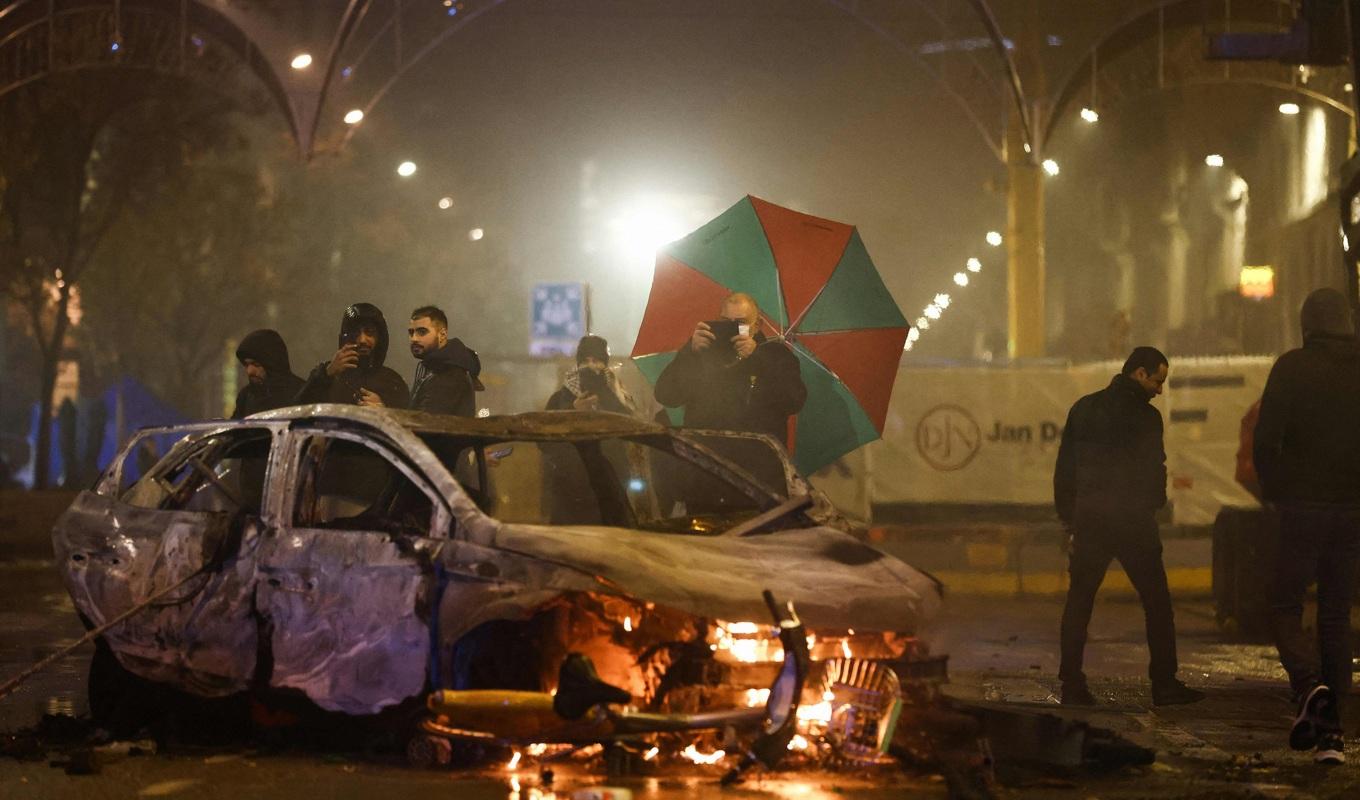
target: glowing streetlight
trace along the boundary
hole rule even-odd
[[[1300,108],[1298,104],[1291,102],[1287,102],[1279,105],[1278,109],[1280,113],[1287,115],[1296,115],[1300,113]]]
[[[1003,238],[1001,233],[996,231],[989,231],[986,235],[986,242],[993,247],[999,247],[1003,242]]]
[[[966,261],[968,271],[974,273],[980,273],[982,266],[981,260],[975,257],[971,257]]]
[[[1042,162],[1042,167],[1047,174],[1051,176],[1056,176],[1059,174],[1060,170],[1058,163],[1052,159],[1047,159]]]
[[[1082,119],[1088,123],[1096,123],[1099,119],[1099,114],[1095,110],[1088,107],[1085,107],[1081,109],[1080,115]]]
[[[353,125],[357,124],[364,119],[364,112],[360,109],[355,108],[349,111],[344,115],[343,120],[346,124]]]
[[[951,299],[950,295],[944,293],[940,293],[934,296],[934,305],[938,306],[941,309],[947,309],[951,303]]]
[[[1343,88],[1345,92],[1349,93],[1353,91],[1353,84],[1349,82],[1345,84]]]
[[[953,277],[954,282],[961,287],[966,287],[969,283],[969,278],[966,272],[957,272]]]
[[[453,204],[452,197],[446,196],[439,199],[438,204],[439,209],[444,210],[449,210]]]
[[[409,177],[415,174],[417,170],[417,165],[410,160],[401,162],[397,168],[397,174],[402,177]]]
[[[931,320],[938,320],[942,314],[941,309],[937,306],[932,304],[927,306],[924,310],[924,316]]]
[[[292,68],[296,70],[304,70],[311,66],[313,59],[310,54],[305,52],[294,56],[290,63]]]
[[[1225,162],[1223,156],[1219,154],[1210,154],[1205,157],[1205,164],[1211,167],[1223,167]]]
[[[484,238],[484,230],[481,228],[474,228],[469,231],[468,236],[469,240],[474,242],[479,241]]]

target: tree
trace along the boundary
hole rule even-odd
[[[49,482],[53,393],[59,365],[65,355],[72,297],[113,224],[150,196],[167,176],[186,166],[188,152],[217,144],[226,133],[218,121],[227,107],[226,101],[210,93],[191,91],[183,80],[112,71],[52,76],[7,95],[0,107],[0,215],[0,290],[23,310],[38,352],[40,413],[34,481],[35,487],[44,488]]]

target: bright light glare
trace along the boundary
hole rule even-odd
[[[417,166],[414,162],[408,161],[404,161],[399,164],[397,171],[398,175],[402,177],[409,177],[415,174],[417,170]]]
[[[971,257],[966,262],[968,271],[971,272],[976,273],[980,272],[982,268],[982,264],[979,258]]]
[[[931,320],[938,320],[941,315],[941,309],[937,306],[932,304],[927,306],[924,310],[924,315]]]
[[[1089,123],[1096,123],[1099,119],[1099,113],[1090,108],[1083,108],[1080,113],[1082,119]]]
[[[1280,113],[1288,115],[1296,115],[1300,113],[1300,107],[1298,104],[1291,102],[1287,102],[1279,105],[1278,109]]]
[[[919,340],[920,336],[920,332],[919,327],[914,327],[909,330],[906,338],[908,343],[913,343]]]
[[[934,296],[934,305],[935,305],[942,309],[948,308],[951,302],[951,298],[950,295],[944,293],[940,293]]]
[[[969,283],[969,276],[964,272],[958,272],[953,277],[954,282],[961,287],[967,286]]]
[[[1205,164],[1211,167],[1223,167],[1225,162],[1223,156],[1219,154],[1210,154],[1205,157]]]
[[[348,111],[343,118],[344,122],[351,125],[357,124],[362,121],[365,115],[361,109],[355,109]]]
[[[918,318],[915,322],[914,328],[922,331],[930,329],[930,320],[924,316]]]
[[[468,235],[469,241],[480,241],[484,236],[484,230],[481,228],[474,228],[469,231]]]
[[[1003,242],[1002,234],[996,231],[989,231],[986,235],[986,242],[993,247],[999,247]]]
[[[446,196],[440,198],[438,202],[438,207],[442,210],[449,210],[453,205],[452,197]]]
[[[313,62],[312,56],[308,53],[304,53],[297,54],[291,61],[291,67],[296,70],[302,70],[308,68]]]
[[[618,249],[631,261],[635,261],[642,265],[650,266],[655,258],[656,251],[663,246],[684,236],[688,232],[682,223],[658,204],[640,203],[610,221],[609,226]]]
[[[1060,170],[1058,163],[1052,159],[1047,159],[1042,162],[1042,167],[1047,174],[1051,176],[1055,176],[1059,174]]]

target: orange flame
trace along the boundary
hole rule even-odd
[[[682,751],[682,755],[696,764],[707,765],[715,764],[723,759],[726,755],[725,751],[720,749],[708,754],[699,753],[695,745],[691,744]]]
[[[507,765],[507,769],[512,770],[517,769],[522,757],[521,751],[515,750]]]

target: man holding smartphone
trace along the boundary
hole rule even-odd
[[[579,340],[575,358],[577,367],[567,373],[561,387],[550,397],[546,406],[546,410],[565,410],[604,411],[632,415],[636,414],[636,406],[631,396],[619,383],[617,377],[609,367],[610,355],[607,341],[600,336],[586,335]]]
[[[356,303],[346,309],[342,318],[338,349],[332,359],[313,369],[296,400],[297,404],[318,403],[356,404],[377,407],[406,408],[410,399],[407,385],[398,373],[384,365],[389,339],[385,318],[377,307],[368,303]]]
[[[655,388],[656,401],[669,408],[683,407],[685,427],[765,433],[788,446],[788,418],[801,410],[807,395],[796,356],[785,343],[767,340],[757,329],[759,310],[754,298],[744,293],[735,293],[724,299],[718,320],[698,322],[688,342],[659,376]]]

